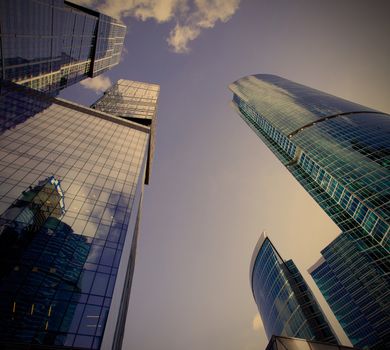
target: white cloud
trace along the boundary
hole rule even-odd
[[[180,7],[185,5],[187,0],[105,0],[98,8],[98,10],[111,16],[119,18],[130,17],[128,16],[135,17],[143,21],[150,19],[153,19],[160,23],[169,21],[180,8]]]
[[[193,40],[198,37],[200,33],[200,29],[196,27],[188,26],[182,26],[177,24],[174,29],[170,33],[170,37],[166,40],[176,53],[184,53],[189,52],[188,43],[189,41]]]
[[[256,314],[253,319],[252,324],[252,329],[255,331],[257,331],[263,328],[263,323],[259,314]]]
[[[79,83],[84,87],[91,90],[95,91],[96,93],[97,94],[106,90],[112,85],[111,80],[107,77],[103,75],[99,75],[98,77],[85,79]]]
[[[175,27],[171,30],[167,41],[172,50],[177,53],[185,53],[189,52],[189,43],[198,37],[203,29],[213,28],[218,21],[225,23],[232,17],[239,7],[240,0],[104,0],[100,3],[95,0],[73,0],[82,5],[93,7],[102,12],[114,17],[123,19],[127,17],[134,17],[142,21],[152,19],[160,23],[172,21],[176,22]]]
[[[185,53],[190,51],[188,46],[189,42],[197,38],[203,29],[208,28],[213,28],[218,21],[227,22],[236,11],[238,8],[240,0],[195,0],[195,10],[189,12],[187,17],[181,25],[179,18],[179,22],[171,32],[167,41],[175,53]]]
[[[82,6],[91,7],[89,6],[95,5],[93,4],[97,1],[95,0],[74,0],[76,1],[72,1]]]
[[[238,8],[240,0],[195,0],[196,5],[199,13],[198,15],[199,19],[197,24],[203,28],[212,28],[218,20],[222,22],[227,22],[236,11]]]

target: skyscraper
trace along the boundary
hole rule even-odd
[[[0,105],[0,235],[1,248],[0,265],[0,348],[17,347],[37,350],[42,345],[55,349],[67,346],[89,349],[120,349],[123,336],[135,260],[141,202],[148,164],[150,160],[149,141],[155,114],[150,126],[82,106],[9,82],[2,82],[0,93],[2,101]]]
[[[333,257],[328,253],[326,258],[327,264],[336,278],[328,281],[327,288],[338,289],[337,281],[343,284],[343,292],[348,300],[355,300],[354,306],[377,331],[376,341],[372,338],[359,342],[360,346],[372,346],[384,341],[389,336],[390,326],[384,332],[382,325],[388,322],[388,318],[383,315],[389,315],[388,292],[390,288],[389,272],[389,198],[390,180],[389,167],[390,131],[390,115],[336,97],[273,75],[255,75],[242,78],[230,85],[233,94],[233,105],[243,119],[287,168],[337,225],[343,232],[333,243]],[[337,312],[322,284],[318,285],[347,334],[351,334],[342,321],[348,310],[344,309],[342,313]],[[348,328],[360,329],[360,318],[348,320]],[[384,313],[373,312],[367,307],[367,302],[378,305]],[[353,278],[344,278],[347,273],[360,279],[358,288]],[[366,294],[366,298],[357,300],[355,294]],[[355,253],[350,256],[342,253],[347,250]],[[359,340],[351,338],[352,344],[357,344]],[[370,274],[370,279],[364,278],[364,274]]]
[[[1,30],[0,37],[1,49],[0,78],[11,81],[42,91],[57,94],[59,90],[78,82],[87,77],[95,77],[119,63],[126,30],[126,26],[116,19],[64,0],[1,0],[0,5],[0,20]]]
[[[317,263],[312,266],[309,271],[352,343],[362,349],[386,350],[390,347],[389,331],[390,321],[390,288],[384,290],[382,286],[388,284],[387,276],[372,263],[371,251],[364,252],[358,249],[349,236],[342,234],[321,251],[322,256]]]
[[[294,337],[337,344],[338,342],[322,311],[317,302],[310,289],[292,260],[284,261],[279,254],[268,237],[267,238],[263,232],[255,248],[252,258],[250,270],[250,277],[253,294],[261,316],[268,339],[271,339],[272,335]]]
[[[128,80],[120,79],[117,83],[107,90],[102,97],[90,107],[117,116],[124,119],[133,121],[140,124],[145,125],[150,127],[149,149],[147,166],[146,171],[146,185],[148,183],[152,166],[155,144],[155,133],[157,121],[156,119],[157,107],[157,101],[160,89],[159,85]]]

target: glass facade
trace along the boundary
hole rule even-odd
[[[58,94],[59,90],[78,82],[87,77],[93,77],[109,69],[119,63],[127,27],[115,19],[64,0],[1,0],[0,5],[0,43],[1,47],[0,78],[18,83],[35,89],[53,94]]]
[[[252,291],[262,319],[267,336],[270,339],[273,335],[295,337],[333,343],[336,344],[339,342],[331,329],[312,293],[299,271],[292,260],[284,261],[283,260],[268,238],[263,233],[255,249],[253,254],[250,272]]]
[[[349,235],[340,235],[322,251],[322,257],[309,271],[352,343],[362,349],[388,349],[390,345],[389,336],[390,314],[390,288],[383,292],[382,285],[387,283],[386,278],[382,270],[373,264],[369,252],[359,251]]]
[[[270,341],[265,350],[348,350],[357,349],[351,347],[322,342],[310,341],[308,340],[289,337],[273,336]]]
[[[151,132],[149,143],[149,149],[148,162],[146,172],[146,184],[148,183],[151,171],[155,145],[155,133],[157,121],[156,117],[157,113],[157,103],[160,90],[160,85],[147,83],[121,79],[117,83],[107,90],[104,95],[90,107],[104,112],[112,114],[125,119],[130,120],[143,125],[150,126]]]
[[[150,127],[139,124],[47,95],[13,83],[3,82],[1,86],[0,123],[0,323],[0,348],[7,348],[20,344],[32,349],[45,345],[56,349],[66,346],[89,349],[120,349],[134,266],[140,208],[147,161]]]
[[[390,116],[386,114],[330,95],[276,76],[263,74],[245,77],[229,85],[233,93],[233,106],[242,118],[263,141],[340,228],[342,232],[343,239],[335,240],[334,245],[341,245],[343,240],[354,246],[353,250],[364,257],[368,271],[377,271],[372,277],[376,287],[375,292],[371,290],[370,284],[362,282],[359,291],[368,294],[370,300],[388,310],[388,291],[390,287],[389,270],[390,264],[389,241],[390,155]],[[348,269],[356,274],[362,269],[360,259],[348,260]],[[389,321],[378,314],[372,328]],[[347,279],[345,293],[351,293],[354,288],[353,281]],[[355,304],[363,315],[369,310],[362,304]],[[387,338],[390,334],[390,327],[385,335],[380,328],[377,332]],[[382,340],[378,339],[372,343],[368,340],[365,346],[371,346]],[[343,270],[339,267],[333,270],[335,274],[342,274]],[[358,328],[357,320],[350,319],[350,324]],[[337,318],[341,321],[342,316],[334,311]]]

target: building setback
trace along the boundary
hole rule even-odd
[[[1,0],[0,5],[0,41],[1,47],[0,78],[11,81],[42,91],[55,95],[62,89],[78,82],[88,77],[94,77],[104,72],[119,63],[127,27],[119,21],[113,18],[87,8],[62,0]]]
[[[250,276],[252,291],[261,316],[268,339],[275,335],[280,336],[294,337],[337,344],[338,341],[326,319],[322,311],[310,289],[292,260],[284,261],[279,254],[268,237],[267,238],[263,232],[255,248],[252,258],[250,270]]]
[[[67,101],[9,82],[2,82],[0,93],[0,212],[0,348],[29,349],[72,347],[86,349],[121,349],[134,266],[143,189],[148,165],[151,125],[145,125]]]
[[[233,106],[242,118],[287,168],[343,232],[323,252],[329,274],[332,278],[318,286],[353,344],[362,347],[389,347],[390,326],[384,329],[384,324],[389,324],[390,305],[389,300],[390,281],[388,273],[390,266],[389,241],[389,200],[390,178],[389,167],[390,131],[390,115],[339,98],[274,75],[261,74],[241,78],[229,86],[233,94]],[[336,308],[329,293],[330,289],[342,291],[344,298],[353,301],[354,308],[369,324],[373,332],[368,335],[360,331],[362,318],[349,317],[347,308]],[[367,305],[376,305],[372,309]]]

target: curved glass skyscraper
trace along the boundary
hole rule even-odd
[[[353,344],[360,346],[389,346],[390,329],[388,316],[390,312],[389,293],[390,288],[389,271],[389,241],[390,157],[390,115],[336,97],[277,76],[263,74],[244,77],[229,86],[233,93],[233,105],[241,117],[255,132],[340,228],[343,233],[323,253],[324,261],[334,278],[329,279],[326,289],[332,288],[343,292],[370,324],[374,332],[370,337],[362,328],[361,318],[349,317],[348,312],[351,308],[337,309],[325,292],[323,283],[318,285]]]
[[[282,336],[294,337],[333,343],[337,344],[337,340],[330,327],[312,293],[292,260],[284,261],[279,254],[268,237],[263,234],[257,244],[253,254],[250,271],[250,276],[253,294],[261,316],[267,336],[270,339],[273,335]]]

